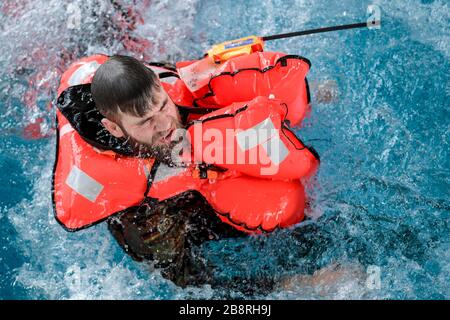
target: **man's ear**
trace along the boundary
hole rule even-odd
[[[122,138],[125,135],[123,131],[120,127],[119,125],[118,125],[114,122],[106,118],[102,118],[101,122],[106,129],[107,130],[114,136],[118,138]]]

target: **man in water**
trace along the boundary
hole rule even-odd
[[[213,209],[199,193],[193,191],[185,196],[136,208],[130,208],[119,215],[108,219],[108,225],[111,232],[123,249],[134,259],[140,261],[153,261],[156,267],[162,269],[162,275],[180,286],[208,284],[229,288],[235,287],[248,293],[255,290],[269,292],[274,286],[274,280],[258,278],[257,281],[232,281],[228,283],[217,283],[210,273],[211,269],[198,256],[193,253],[193,249],[205,241],[224,238],[245,236],[246,234],[224,223],[218,218]],[[174,132],[184,126],[183,119],[185,115],[180,114],[179,110],[164,89],[155,73],[134,58],[123,56],[114,56],[98,68],[93,79],[91,87],[92,96],[98,110],[104,117],[101,121],[106,130],[125,144],[132,146],[135,156],[153,158],[165,164],[172,165],[171,151],[175,143],[171,139]],[[243,283],[247,283],[247,288],[242,288]],[[325,101],[327,96],[321,95]]]
[[[130,209],[119,215],[108,220],[109,229],[121,246],[130,256],[139,261],[154,261],[155,266],[162,269],[162,275],[180,286],[211,283],[211,278],[206,267],[192,253],[192,247],[204,241],[229,237],[243,236],[245,234],[221,222],[210,205],[196,191],[174,200],[143,206],[138,209]],[[170,140],[175,130],[183,127],[182,115],[161,84],[156,74],[134,58],[123,56],[114,56],[98,68],[94,76],[91,87],[92,96],[98,110],[104,117],[101,121],[104,127],[114,136],[122,140],[124,144],[131,145],[137,157],[149,157],[172,166],[171,153],[174,143]]]

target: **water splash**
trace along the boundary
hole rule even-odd
[[[406,4],[377,0],[383,12],[382,28],[378,31],[361,30],[273,42],[267,48],[305,56],[313,60],[310,78],[314,105],[310,120],[297,132],[306,142],[310,141],[319,152],[322,160],[320,171],[309,190],[311,201],[309,216],[315,218],[294,228],[263,237],[207,243],[198,250],[213,269],[216,277],[229,282],[236,278],[247,282],[276,275],[278,285],[270,294],[255,294],[261,298],[313,299],[384,298],[450,298],[449,239],[450,206],[447,197],[449,187],[448,126],[449,65],[448,52],[448,4],[443,1],[411,1]],[[348,0],[332,7],[327,1],[242,1],[229,6],[217,1],[190,1],[183,5],[165,1],[122,1],[120,8],[133,7],[139,14],[127,21],[117,3],[96,1],[72,1],[82,12],[82,29],[67,29],[72,11],[56,1],[7,1],[0,4],[0,39],[5,45],[0,56],[0,102],[3,112],[0,116],[1,154],[0,162],[5,173],[1,178],[7,188],[2,194],[0,211],[2,247],[0,265],[3,276],[0,283],[1,297],[63,299],[166,299],[226,297],[249,298],[248,294],[232,291],[214,290],[209,287],[181,289],[163,279],[157,270],[134,262],[123,254],[103,224],[75,234],[67,233],[54,221],[50,193],[54,145],[53,138],[29,141],[21,139],[23,128],[41,118],[46,126],[39,126],[40,133],[52,134],[53,107],[47,104],[53,97],[61,71],[76,58],[97,52],[130,54],[142,58],[161,60],[198,57],[212,43],[250,34],[268,34],[361,20],[365,15],[367,2]],[[339,92],[339,101],[328,105],[316,103],[315,89],[321,81],[335,79]],[[380,270],[380,288],[371,288],[367,283],[370,266]],[[102,16],[92,8],[102,7]]]

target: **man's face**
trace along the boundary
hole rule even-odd
[[[121,126],[125,131],[125,135],[130,138],[139,143],[149,147],[168,146],[170,145],[172,133],[177,129],[181,127],[181,122],[180,115],[177,108],[171,99],[161,86],[159,89],[155,89],[154,93],[156,102],[154,105],[150,100],[148,109],[143,117],[138,117],[125,113],[119,112]]]
[[[177,108],[162,86],[156,88],[153,94],[155,103],[149,102],[148,108],[144,116],[139,117],[119,111],[118,116],[118,124],[106,119],[101,121],[109,132],[110,131],[114,136],[127,139],[139,155],[155,157],[163,161],[167,158],[170,153],[171,147],[176,143],[170,139],[175,130],[181,128],[181,119]]]

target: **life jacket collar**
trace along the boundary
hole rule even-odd
[[[134,153],[133,147],[122,138],[117,138],[107,131],[101,122],[104,117],[96,108],[92,96],[90,83],[70,87],[61,93],[57,100],[56,106],[59,110],[69,122],[70,124],[84,140],[94,147],[108,151],[112,151],[118,154],[131,157]]]

